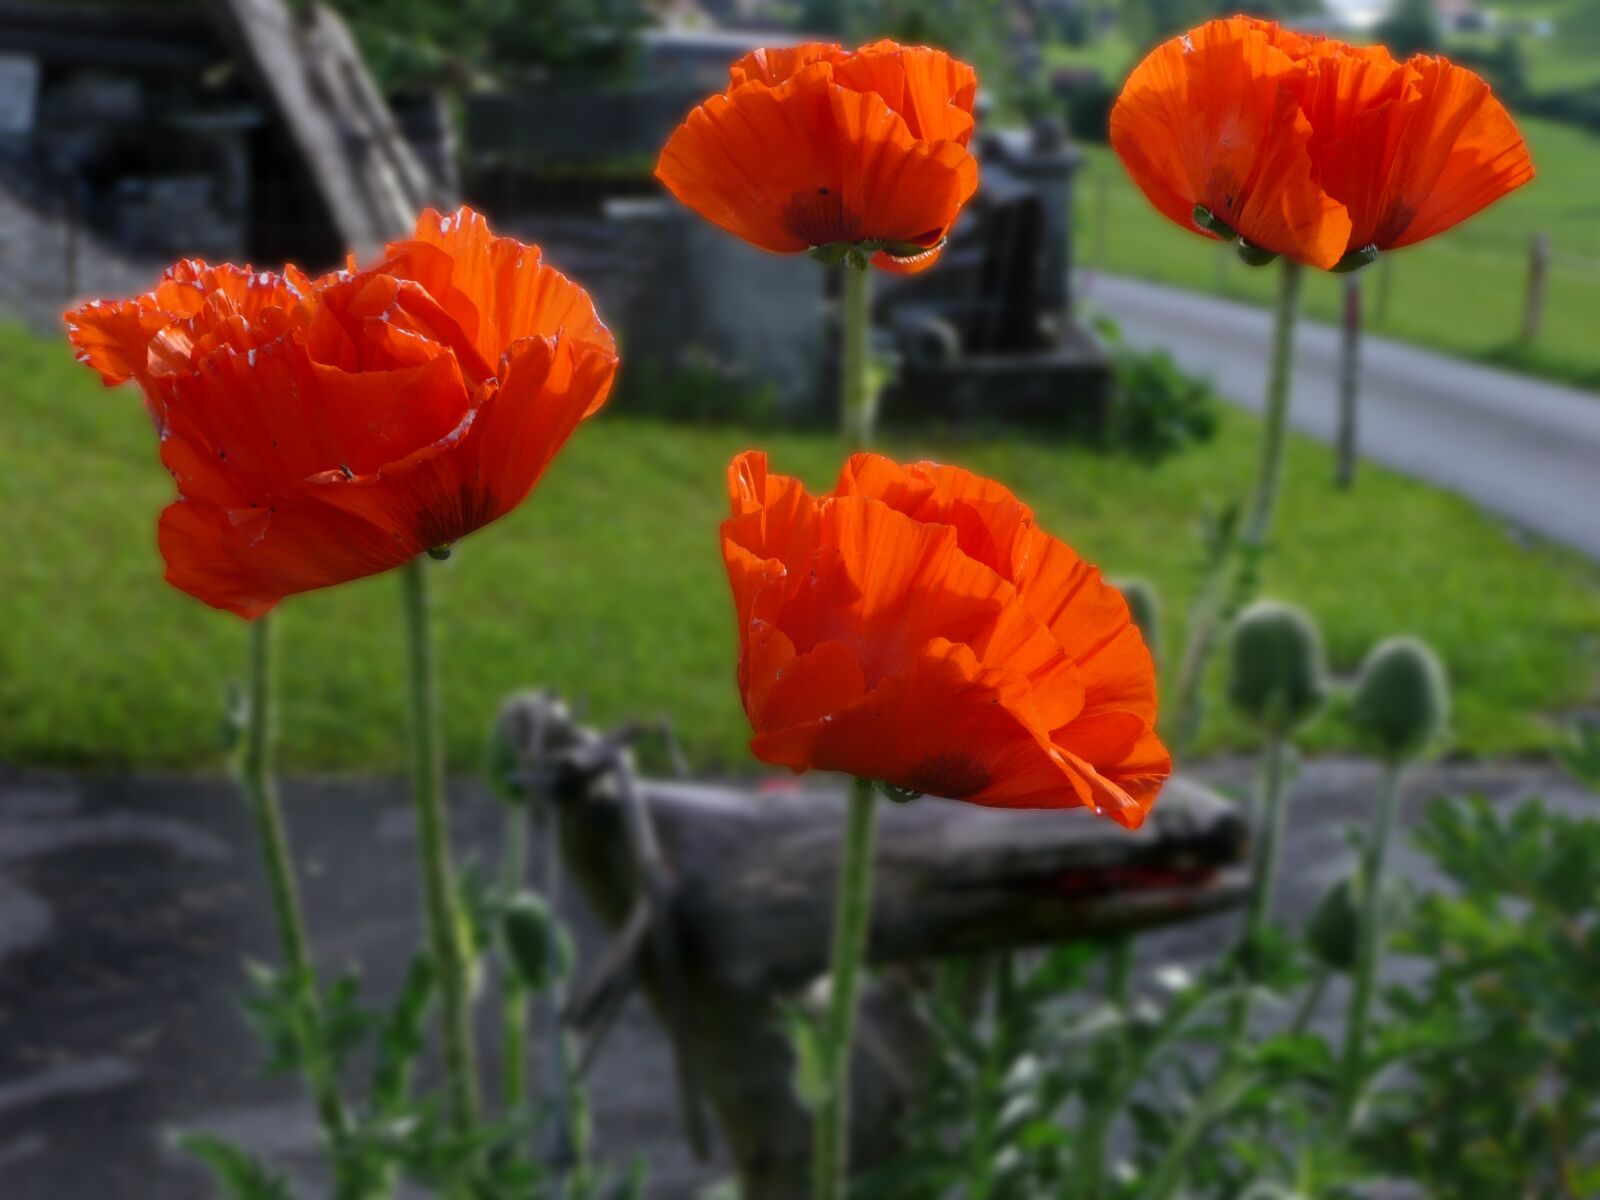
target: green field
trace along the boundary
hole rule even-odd
[[[770,448],[777,468],[825,485],[838,469],[836,440],[820,434],[753,435],[608,416],[583,429],[525,508],[468,540],[435,572],[450,753],[458,766],[471,765],[499,697],[515,687],[545,683],[586,701],[597,720],[670,710],[698,766],[747,770],[744,724],[732,680],[734,635],[717,545],[726,460],[755,439]],[[153,541],[157,512],[171,493],[136,394],[104,392],[61,344],[0,327],[0,598],[0,762],[199,767],[217,764],[223,695],[245,658],[244,627],[165,587]],[[1399,630],[1418,631],[1438,645],[1458,683],[1457,745],[1483,754],[1534,750],[1548,741],[1552,716],[1592,699],[1600,637],[1600,571],[1573,555],[1525,542],[1458,499],[1377,470],[1366,472],[1352,497],[1330,491],[1328,453],[1305,441],[1294,443],[1284,516],[1293,531],[1266,568],[1269,591],[1306,604],[1323,618],[1335,666],[1348,673],[1375,639]],[[1197,513],[1243,486],[1256,448],[1254,421],[1229,410],[1216,443],[1155,468],[1027,438],[968,444],[892,443],[895,454],[945,457],[1002,478],[1037,508],[1046,524],[1114,572],[1155,580],[1175,613],[1195,578]],[[287,695],[282,722],[286,762],[296,769],[398,766],[404,730],[396,580],[381,578],[290,600],[280,609]],[[1345,742],[1342,724],[1330,717],[1313,734],[1320,747]],[[1210,746],[1239,745],[1243,733],[1223,720],[1212,728]]]
[[[1374,332],[1471,358],[1503,364],[1600,390],[1600,138],[1571,126],[1546,121],[1522,120],[1539,174],[1533,182],[1450,233],[1396,253],[1361,274],[1368,325]],[[1089,145],[1076,206],[1078,259],[1083,266],[1266,303],[1276,272],[1245,267],[1225,246],[1184,231],[1162,218],[1142,197],[1108,147]],[[1531,238],[1541,231],[1549,236],[1553,256],[1540,336],[1531,346],[1520,342]],[[1341,280],[1319,273],[1308,279],[1304,300],[1310,316],[1331,322],[1339,314]]]

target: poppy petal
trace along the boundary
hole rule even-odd
[[[1010,582],[1016,583],[1020,558],[1025,556],[1033,534],[1033,512],[1001,484],[963,469],[926,461],[904,468],[880,455],[858,454],[845,463],[836,491],[839,495],[869,495],[917,521],[949,525],[955,528],[961,550]]]
[[[749,633],[746,652],[750,685],[744,692],[746,710],[755,729],[782,729],[824,719],[856,702],[865,692],[866,684],[851,648],[842,641],[828,641],[799,656],[786,636],[768,623],[757,621]]]
[[[1058,750],[1086,785],[1089,795],[1088,803],[1100,814],[1109,816],[1127,828],[1136,829],[1140,827],[1172,770],[1170,757],[1152,730],[1143,737],[1123,761],[1112,767],[1097,766],[1066,750]]]
[[[836,64],[849,56],[842,46],[836,43],[811,42],[787,47],[766,47],[753,50],[732,64],[730,68],[730,90],[749,82],[758,82],[773,88],[783,83],[805,67],[818,62]]]
[[[446,546],[500,517],[522,502],[570,435],[608,389],[615,372],[616,360],[588,345],[532,337],[516,344],[507,355],[504,381],[486,383],[462,423],[442,439],[371,473],[348,478],[332,471],[314,480],[322,500],[384,529],[398,531],[421,550]]]
[[[876,93],[905,120],[913,136],[924,141],[952,140],[967,147],[975,128],[973,113],[977,89],[977,74],[972,67],[939,50],[922,47],[905,47],[886,39],[863,47],[834,64],[834,77],[839,84],[855,91]]]
[[[972,157],[956,143],[929,145],[919,142],[880,96],[850,91],[835,85],[830,64],[809,64],[776,89],[753,81],[698,106],[671,136],[658,162],[657,177],[682,202],[716,224],[762,248],[779,253],[797,253],[814,246],[875,240],[933,245],[943,237],[977,180]]]
[[[76,352],[77,359],[98,373],[108,388],[134,379],[145,380],[149,343],[170,321],[167,315],[144,299],[114,302],[94,301],[65,314],[69,340]]]
[[[364,474],[446,437],[468,415],[468,394],[453,357],[443,353],[414,368],[351,373],[313,362],[299,339],[289,335],[246,353],[224,348],[203,361],[196,372],[172,379],[162,456],[184,495],[227,507],[264,507],[320,473]]]
[[[880,780],[912,791],[993,806],[1068,807],[1088,803],[1089,783],[1072,772],[1038,729],[1030,725],[1031,688],[1020,676],[984,667],[968,647],[935,638],[901,672],[884,679],[857,702],[822,719],[757,733],[751,748],[763,761],[796,769],[819,768]]]
[[[418,553],[398,532],[381,530],[358,517],[329,508],[314,497],[300,494],[282,498],[271,511],[227,509],[199,500],[178,500],[162,513],[159,529],[160,550],[167,564],[166,579],[172,585],[211,606],[251,620],[266,614],[286,595],[313,590],[393,569]]]
[[[1333,141],[1323,150],[1321,168],[1328,187],[1346,201],[1354,219],[1351,248],[1373,245],[1386,250],[1413,244],[1446,231],[1533,178],[1534,170],[1525,142],[1506,109],[1477,74],[1439,58],[1420,56],[1395,69],[1408,79],[1407,93],[1361,113],[1346,136]],[[1345,77],[1360,69],[1347,60],[1338,67],[1322,67]]]
[[[386,272],[415,281],[448,312],[492,370],[507,347],[524,338],[563,336],[614,353],[616,342],[601,321],[588,294],[556,270],[544,264],[540,248],[511,238],[494,236],[483,216],[464,206],[447,217],[429,208],[419,218],[412,239],[389,245]]]
[[[803,582],[786,564],[807,562],[816,547],[818,504],[798,480],[769,472],[764,452],[747,452],[736,457],[729,469],[729,490],[735,515],[722,525],[723,552],[732,588],[740,631],[748,630],[756,619],[772,621],[786,600]]]
[[[1081,672],[1085,694],[1083,712],[1086,717],[1122,710],[1133,714],[1148,728],[1155,723],[1157,699],[1153,661],[1120,590],[1106,583],[1100,571],[1064,543],[1035,529],[1018,587],[1024,604],[1047,628]]]

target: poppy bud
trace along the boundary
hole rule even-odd
[[[1128,604],[1131,616],[1153,658],[1159,658],[1161,639],[1161,606],[1158,593],[1150,583],[1140,578],[1116,582],[1117,587]]]
[[[1332,971],[1347,972],[1353,970],[1357,959],[1363,884],[1354,876],[1347,876],[1335,882],[1325,893],[1307,923],[1305,930],[1306,943],[1316,958]],[[1386,875],[1380,884],[1378,913],[1381,926],[1390,928],[1404,920],[1411,906],[1411,897],[1399,880]]]
[[[1414,758],[1444,733],[1448,717],[1448,685],[1443,667],[1436,655],[1423,642],[1411,637],[1394,637],[1379,644],[1366,658],[1357,684],[1351,716],[1360,737],[1388,762],[1398,763]]]
[[[573,952],[569,935],[541,898],[530,892],[521,892],[507,904],[502,914],[501,931],[506,958],[521,984],[532,992],[543,991],[568,973],[572,966]]]
[[[507,735],[506,723],[503,717],[492,723],[485,747],[484,772],[491,789],[501,800],[514,805],[521,804],[526,798],[526,786],[522,778],[523,768],[516,751]]]
[[[1229,700],[1242,713],[1275,734],[1289,733],[1313,717],[1323,704],[1327,690],[1322,643],[1317,628],[1309,616],[1297,608],[1277,602],[1261,600],[1249,608],[1237,618],[1232,632]]]

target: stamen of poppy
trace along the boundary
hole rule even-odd
[[[451,555],[453,547],[453,543],[446,543],[438,546],[430,547],[427,551],[428,556],[435,560],[442,561],[447,560]]]

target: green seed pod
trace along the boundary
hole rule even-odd
[[[1448,721],[1449,690],[1444,668],[1433,651],[1415,637],[1394,637],[1373,648],[1362,667],[1356,687],[1351,718],[1361,739],[1387,761],[1396,765],[1414,758],[1443,735]]]
[[[1334,971],[1349,972],[1355,964],[1359,937],[1359,908],[1355,897],[1353,879],[1347,876],[1338,880],[1326,891],[1306,924],[1304,936],[1309,949],[1322,964]]]
[[[1321,637],[1311,618],[1298,608],[1272,601],[1260,601],[1246,609],[1235,621],[1231,641],[1229,700],[1241,713],[1274,734],[1288,734],[1318,714],[1328,692]]]
[[[1115,585],[1125,598],[1134,624],[1138,627],[1145,643],[1153,658],[1159,659],[1161,651],[1161,606],[1158,594],[1151,584],[1141,579],[1131,579],[1124,581],[1116,581]]]
[[[522,766],[507,734],[504,721],[498,719],[491,725],[484,752],[484,772],[492,791],[502,800],[509,804],[520,804],[526,799],[526,789],[519,778]]]
[[[1333,971],[1348,972],[1354,969],[1358,952],[1362,900],[1361,887],[1355,876],[1347,876],[1335,882],[1325,893],[1307,923],[1304,936],[1308,947],[1319,961]],[[1411,907],[1411,894],[1398,879],[1386,875],[1380,884],[1379,919],[1383,928],[1391,929],[1407,920]]]
[[[508,964],[524,987],[533,992],[544,991],[571,970],[573,951],[569,935],[541,898],[530,892],[520,892],[505,906],[501,921],[502,942]]]

